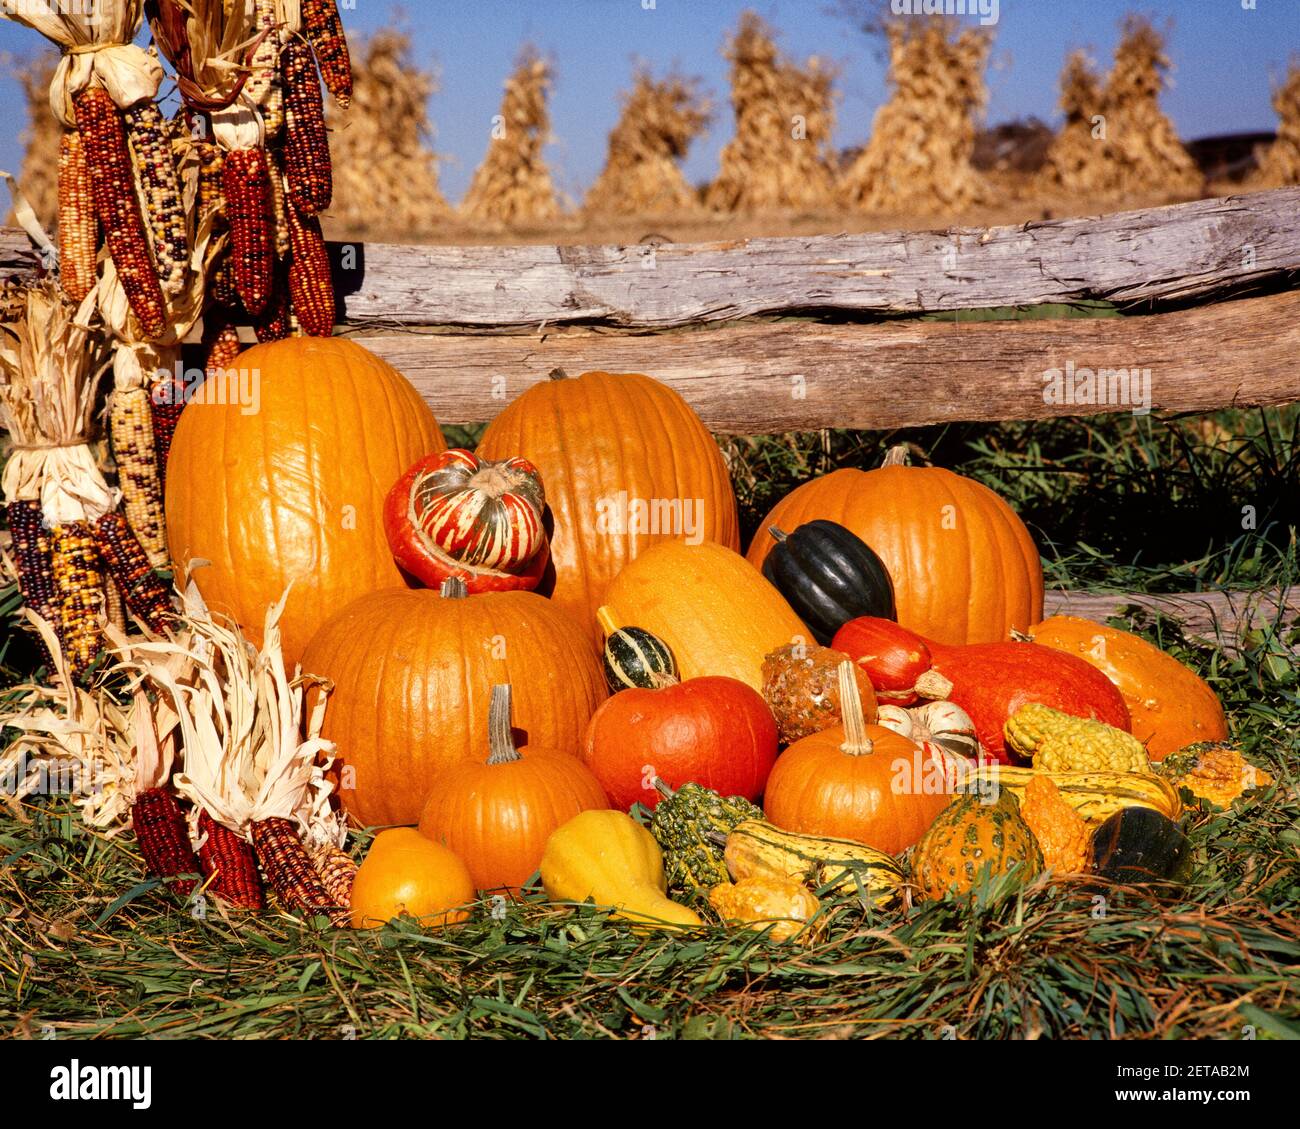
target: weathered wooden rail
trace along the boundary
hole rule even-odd
[[[681,245],[645,243],[628,246],[409,246],[331,243],[341,332],[356,334],[409,377],[445,424],[488,420],[526,387],[562,370],[645,371],[677,389],[717,433],[749,433],[839,427],[883,429],[956,421],[1022,419],[1121,411],[1193,412],[1300,401],[1300,187],[1143,210],[985,229],[891,232]],[[1132,607],[1179,616],[1189,633],[1233,642],[1248,625],[1288,628],[1300,621],[1300,596],[1288,592],[1157,597],[1072,592],[1050,594],[1048,608],[1100,619]],[[962,311],[1099,300],[1115,304],[1125,316],[1050,320],[962,321]],[[36,260],[22,231],[0,228],[0,280],[32,274]],[[916,320],[921,313],[954,315],[951,320]],[[1084,370],[1098,377],[1088,397]]]

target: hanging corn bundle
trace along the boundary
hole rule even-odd
[[[530,46],[523,51],[515,70],[505,84],[505,92],[498,116],[494,117],[490,145],[485,159],[476,171],[461,208],[463,215],[471,221],[513,227],[555,219],[560,210],[550,173],[541,153],[549,138],[549,117],[547,102],[552,81],[551,67]]]
[[[688,210],[699,206],[699,200],[683,176],[680,166],[692,143],[706,127],[710,116],[707,104],[701,97],[696,82],[675,75],[656,81],[647,70],[637,73],[632,91],[625,96],[620,120],[610,134],[605,168],[585,199],[584,209],[591,214],[650,214]]]
[[[96,384],[104,366],[103,340],[85,325],[93,309],[93,296],[74,309],[50,282],[27,289],[21,319],[0,325],[0,424],[9,432],[13,447],[0,480],[5,504],[34,503],[39,507],[42,530],[48,531],[50,558],[48,575],[40,558],[40,539],[29,537],[19,559],[21,591],[32,594],[32,610],[49,609],[73,678],[82,677],[100,651],[105,599],[104,580],[93,528],[98,518],[116,509],[120,494],[109,488],[91,450]],[[34,523],[30,505],[9,511],[30,531]]]
[[[1264,155],[1252,183],[1253,187],[1266,188],[1300,184],[1300,62],[1293,62],[1290,67],[1286,80],[1273,93],[1272,103],[1280,119],[1276,140]]]
[[[972,27],[958,32],[956,24],[938,16],[921,20],[895,20],[887,26],[890,54],[888,81],[892,88],[890,100],[875,113],[869,143],[844,173],[839,192],[846,206],[862,210],[915,211],[919,200],[946,210],[958,210],[987,198],[988,189],[973,168],[977,119],[988,99],[983,74],[992,39]]]
[[[833,71],[813,57],[803,67],[783,57],[767,24],[754,12],[746,12],[726,51],[731,64],[731,96],[736,132],[722,151],[719,175],[706,192],[706,204],[720,211],[756,211],[766,209],[818,209],[833,204],[835,159],[831,147],[834,119]]]
[[[93,267],[85,238],[90,225],[84,211],[91,207],[139,327],[137,335],[147,339],[163,336],[169,323],[166,296],[180,290],[188,254],[176,176],[160,113],[154,104],[163,75],[156,56],[132,43],[143,21],[143,0],[101,0],[93,5],[6,5],[3,14],[44,34],[64,52],[50,84],[50,105],[63,127],[80,135],[66,147],[60,221],[70,237],[64,249],[73,259],[68,275],[69,294],[80,294]]]
[[[436,89],[431,74],[413,65],[408,37],[393,29],[383,29],[370,36],[355,53],[352,106],[344,116],[330,109],[330,143],[336,188],[330,219],[351,235],[366,236],[380,221],[386,228],[414,235],[431,233],[452,212],[439,187],[437,159],[431,147],[432,127],[427,115],[427,101]]]

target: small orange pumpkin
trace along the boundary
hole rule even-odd
[[[493,685],[489,709],[488,732],[489,755],[485,761],[458,761],[436,775],[420,819],[419,832],[465,859],[477,889],[519,889],[537,869],[550,833],[581,811],[608,807],[603,787],[575,753],[556,752],[536,745],[517,749],[511,734],[511,686]]]
[[[475,899],[475,888],[465,863],[450,850],[428,839],[412,828],[392,828],[382,832],[376,837],[353,882],[350,899],[351,923],[357,928],[377,927],[404,913],[420,920],[426,926],[454,924],[466,920],[470,914],[464,907]]]
[[[764,801],[765,814],[775,826],[793,832],[851,839],[895,855],[918,841],[948,801],[949,776],[943,759],[935,752],[928,756],[916,743],[882,726],[865,724],[852,661],[844,661],[839,668],[839,687],[843,724],[820,731],[791,745],[779,758],[768,780]]]

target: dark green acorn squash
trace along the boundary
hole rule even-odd
[[[1181,882],[1192,864],[1190,846],[1179,826],[1161,813],[1147,807],[1128,807],[1116,812],[1097,828],[1092,839],[1090,850],[1092,872],[1113,882],[1132,885]]]
[[[655,785],[662,797],[652,813],[651,831],[663,852],[664,867],[669,889],[675,892],[703,892],[732,879],[723,857],[727,836],[738,824],[750,820],[764,820],[764,813],[758,806],[739,796],[723,797],[717,792],[694,783],[685,783],[674,792],[667,784],[656,778]]]
[[[894,590],[888,571],[876,553],[852,531],[832,521],[818,519],[803,524],[788,534],[773,526],[769,531],[776,543],[762,563],[762,571],[813,633],[819,644],[828,645],[839,628],[850,620],[864,616],[896,620]]]

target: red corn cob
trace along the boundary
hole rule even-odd
[[[190,845],[183,814],[175,796],[165,788],[155,788],[144,791],[136,798],[132,811],[133,827],[149,872],[159,877],[171,879],[179,875],[200,873],[200,865]],[[177,878],[168,885],[177,895],[188,896],[196,886],[195,879]]]
[[[285,84],[285,127],[284,160],[289,200],[304,215],[314,215],[328,208],[332,194],[331,160],[319,84],[310,50],[300,39],[290,38],[283,49],[281,59]]]
[[[284,818],[273,817],[253,823],[251,830],[254,848],[268,880],[277,897],[286,909],[298,909],[311,913],[323,912],[335,915],[342,909],[330,895],[320,877],[292,822]]]
[[[111,577],[115,580],[131,612],[154,632],[160,632],[170,617],[174,614],[169,591],[152,568],[146,553],[121,512],[112,512],[99,518],[95,526],[96,541]]]
[[[146,337],[161,337],[167,326],[167,312],[142,220],[123,120],[109,93],[102,87],[91,87],[76,96],[74,104],[78,129],[86,147],[95,212],[129,303]]]
[[[335,0],[302,0],[301,11],[304,28],[309,39],[325,84],[342,110],[348,107],[352,93],[352,73],[348,46]]]
[[[281,266],[276,272],[276,277],[271,298],[260,315],[253,319],[253,328],[259,344],[282,339],[288,337],[291,331],[287,282],[285,269]]]
[[[223,159],[222,182],[227,208],[226,214],[231,234],[229,261],[235,288],[248,314],[255,316],[263,312],[271,295],[274,257],[269,175],[264,151],[260,149],[227,151]]]
[[[334,324],[335,304],[328,254],[317,216],[301,216],[296,206],[291,202],[286,210],[291,238],[291,256],[289,266],[289,294],[293,312],[307,335],[323,337],[331,336]]]
[[[265,905],[255,856],[251,845],[237,834],[215,821],[204,810],[199,817],[199,832],[207,837],[198,854],[203,877],[212,879],[207,888],[236,906],[256,910],[263,909]]]
[[[150,391],[149,402],[160,491],[165,491],[166,470],[170,449],[178,421],[185,406],[183,390],[176,382],[169,379],[154,383]]]
[[[237,330],[232,323],[215,318],[209,319],[204,318],[207,322],[203,336],[203,344],[205,348],[205,375],[210,378],[215,373],[226,370],[232,366],[242,349]]]

